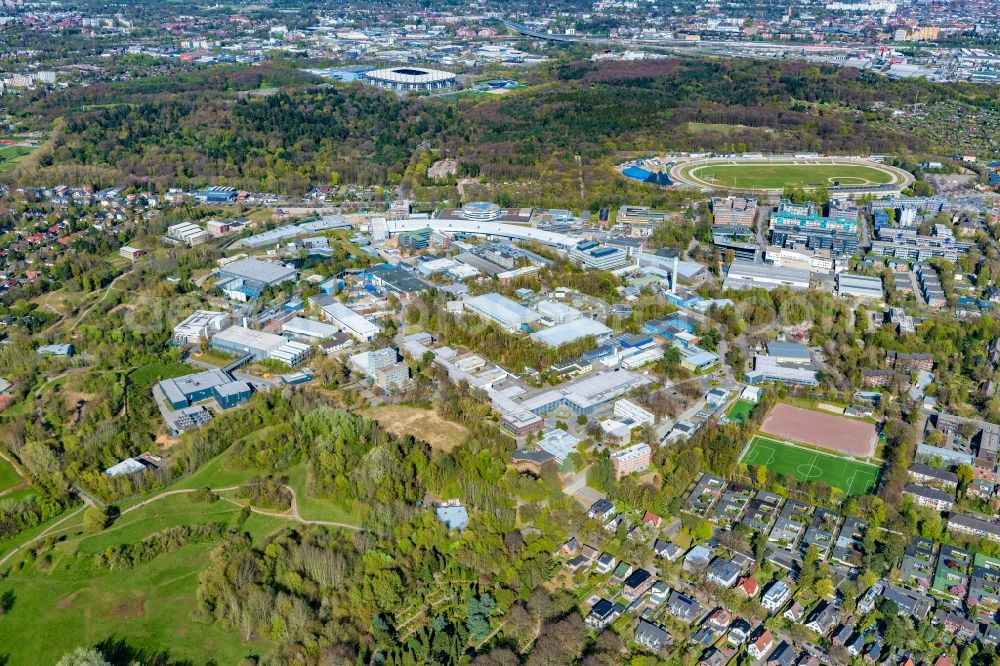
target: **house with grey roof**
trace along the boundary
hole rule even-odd
[[[728,559],[721,557],[716,557],[709,565],[706,574],[707,581],[721,587],[728,588],[734,587],[739,578],[741,571],[737,565]]]
[[[639,619],[634,641],[638,644],[654,652],[658,652],[674,642],[668,631],[663,627],[643,619]]]
[[[667,610],[682,622],[689,623],[693,622],[702,612],[702,607],[696,600],[675,590],[670,593],[667,603]]]

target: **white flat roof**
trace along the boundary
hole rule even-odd
[[[579,318],[531,334],[531,338],[543,343],[551,347],[556,347],[589,336],[600,337],[612,334],[612,330],[601,322],[587,318]]]
[[[538,319],[539,315],[535,312],[497,293],[489,293],[472,298],[465,301],[466,308],[471,308],[480,314],[493,319],[506,326],[513,328]]]
[[[285,344],[287,340],[282,336],[266,332],[253,330],[240,326],[233,326],[214,335],[212,339],[248,349],[261,350],[269,353]]]
[[[553,429],[545,434],[538,443],[538,447],[554,456],[559,463],[562,463],[569,454],[576,450],[576,446],[581,440],[561,429]]]
[[[337,327],[330,324],[314,321],[301,317],[296,317],[282,325],[282,330],[285,332],[307,337],[318,338],[324,338],[331,337],[338,331]]]
[[[412,231],[429,227],[433,230],[439,232],[460,233],[495,236],[523,240],[531,240],[555,247],[564,248],[574,247],[580,239],[564,234],[542,230],[525,226],[495,222],[478,222],[457,218],[390,220],[385,222],[388,234],[393,235],[408,231]]]
[[[370,338],[379,333],[382,329],[348,307],[340,302],[335,301],[322,307],[322,309],[332,318],[339,323],[353,335],[366,339]]]

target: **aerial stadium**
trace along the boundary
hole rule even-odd
[[[454,86],[456,82],[456,75],[448,71],[428,69],[412,66],[390,68],[374,70],[366,72],[362,75],[365,81],[378,87],[398,91],[430,91],[446,89]]]
[[[778,195],[788,186],[808,190],[827,188],[831,193],[897,195],[914,181],[913,175],[899,168],[858,157],[824,157],[811,155],[769,156],[754,155],[680,159],[670,168],[669,177],[677,185],[692,187],[708,191],[723,191],[742,194]]]

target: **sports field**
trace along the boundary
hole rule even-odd
[[[732,405],[727,412],[726,416],[731,420],[745,423],[750,416],[755,406],[755,404],[749,401],[741,399],[737,399]]]
[[[741,461],[750,466],[764,466],[775,474],[790,476],[800,481],[822,480],[832,487],[840,489],[850,496],[866,495],[872,492],[876,487],[880,471],[877,466],[848,458],[835,456],[760,436],[754,436]]]
[[[877,439],[877,432],[874,424],[838,415],[801,408],[787,403],[779,403],[774,406],[761,423],[760,431],[786,441],[796,442],[861,458],[868,458],[875,454]]]
[[[904,187],[912,181],[912,175],[898,168],[859,159],[818,157],[812,158],[797,158],[776,156],[755,158],[705,158],[686,161],[676,164],[670,171],[671,178],[676,182],[696,187],[740,191],[763,191],[780,192],[787,187],[810,189],[825,187],[866,187],[884,185],[897,185]]]

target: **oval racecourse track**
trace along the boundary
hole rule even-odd
[[[676,183],[705,190],[721,190],[739,194],[780,195],[786,186],[807,189],[839,187],[841,191],[856,187],[861,194],[868,188],[889,185],[902,190],[913,183],[914,176],[903,169],[874,162],[865,158],[833,157],[766,156],[762,157],[730,157],[692,158],[676,163],[670,170],[670,178]]]

